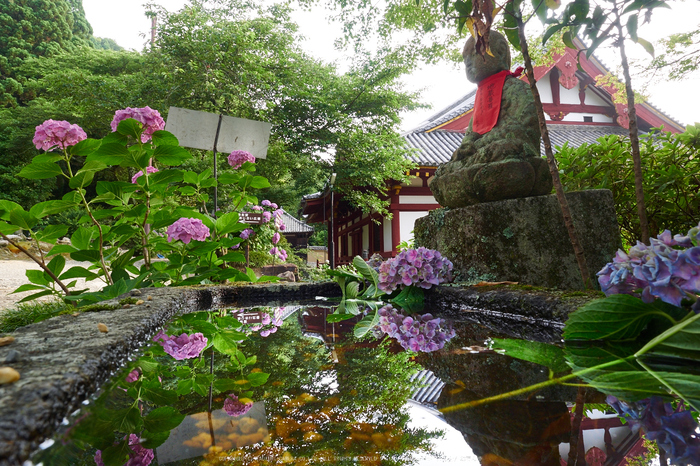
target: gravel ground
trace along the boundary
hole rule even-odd
[[[25,274],[26,270],[31,269],[41,270],[40,268],[33,260],[0,260],[0,315],[6,309],[11,308],[16,303],[24,297],[34,292],[27,292],[11,294],[18,287],[29,282]],[[102,281],[96,280],[88,283],[87,285],[93,292],[101,289],[104,284]],[[81,265],[86,266],[90,263],[83,263],[75,261],[67,260],[65,270],[76,265]],[[82,288],[86,285],[84,279],[78,279],[77,287]],[[48,300],[53,299],[50,297],[43,297],[42,300]]]

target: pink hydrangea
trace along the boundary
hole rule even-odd
[[[201,220],[193,218],[186,218],[182,217],[167,228],[168,243],[176,240],[180,240],[184,243],[187,244],[193,239],[197,241],[203,241],[210,236],[210,231],[208,227],[203,224]]]
[[[132,177],[131,181],[133,185],[137,183],[137,179],[143,175],[143,171],[139,171]],[[156,167],[151,166],[147,166],[149,167],[146,167],[146,172],[149,174],[155,173],[159,171]]]
[[[36,129],[33,141],[37,149],[48,151],[56,147],[63,149],[74,145],[88,137],[82,128],[76,124],[72,124],[67,121],[57,121],[50,119],[45,121],[40,125],[35,127]]]
[[[273,244],[277,244],[278,243],[280,239],[280,235],[279,232],[276,232],[272,237],[272,242]]]
[[[253,406],[253,402],[245,403],[240,402],[235,394],[229,394],[225,399],[223,407],[227,414],[231,416],[241,416],[247,413]]]
[[[237,150],[230,153],[228,157],[228,161],[229,165],[236,169],[240,168],[245,162],[255,163],[256,159],[253,155],[246,151]]]
[[[389,294],[398,288],[414,285],[428,290],[433,286],[451,280],[451,271],[454,265],[437,251],[421,247],[417,249],[409,249],[401,252],[395,257],[383,262],[379,268],[379,289]]]
[[[264,211],[262,214],[263,222],[266,223],[270,221],[272,217],[272,214],[268,211]]]
[[[199,356],[202,350],[206,347],[208,340],[202,333],[195,333],[191,335],[184,333],[179,336],[168,336],[162,330],[153,337],[153,341],[158,343],[162,346],[166,353],[170,355],[177,360],[191,359]]]
[[[145,143],[151,140],[152,134],[156,131],[163,130],[165,126],[165,122],[158,111],[147,106],[142,108],[132,108],[128,107],[122,110],[117,110],[111,124],[111,128],[113,132],[117,130],[118,124],[122,121],[126,119],[132,118],[140,122],[143,126],[144,131],[141,136],[141,141]]]
[[[129,447],[131,451],[129,454],[129,459],[124,466],[148,466],[154,458],[154,454],[152,449],[147,449],[141,446],[140,443],[141,439],[135,434],[129,434]],[[102,459],[102,451],[98,450],[94,456],[94,460],[97,466],[104,466],[104,463]]]
[[[243,239],[246,240],[250,238],[250,236],[255,234],[254,230],[249,228],[247,228],[241,232],[239,236]]]
[[[140,375],[140,373],[138,369],[134,369],[126,376],[125,381],[128,383],[132,383],[138,380]]]

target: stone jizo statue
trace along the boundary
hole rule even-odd
[[[463,54],[467,78],[478,85],[474,114],[461,144],[448,162],[439,166],[430,187],[438,202],[445,207],[462,207],[484,202],[549,194],[552,188],[552,182],[546,161],[540,155],[540,133],[534,101],[528,85],[510,72],[511,60],[507,39],[493,30],[490,34],[490,48],[493,56],[476,54],[474,38],[470,38],[464,47]]]

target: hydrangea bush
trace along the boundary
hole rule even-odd
[[[283,318],[286,308],[284,307],[269,307],[267,308],[262,308],[262,321],[261,323],[252,324],[243,324],[238,330],[241,332],[248,334],[258,332],[261,337],[266,337],[277,332],[278,328],[284,324]],[[241,313],[251,311],[242,309],[230,310],[231,315],[235,317]]]
[[[229,280],[248,281],[258,280],[251,271],[242,272],[227,265],[231,262],[244,262],[244,255],[232,249],[245,240],[238,234],[250,226],[239,222],[238,212],[246,205],[255,206],[259,203],[253,191],[271,186],[264,177],[255,175],[254,158],[239,154],[233,156],[245,161],[236,169],[221,173],[217,183],[209,168],[200,173],[174,168],[192,157],[164,127],[164,120],[156,110],[145,107],[118,110],[111,123],[112,133],[101,140],[90,139],[80,127],[65,121],[48,120],[37,127],[33,142],[39,150],[54,151],[50,156],[41,154],[19,172],[20,176],[35,180],[63,177],[72,191],[61,199],[41,203],[27,211],[14,202],[0,200],[0,235],[3,239],[18,230],[30,230],[40,252],[38,256],[27,253],[43,270],[44,274],[27,276],[31,283],[20,287],[17,291],[35,291],[24,301],[52,294],[83,305],[115,297],[135,287],[213,283]],[[71,237],[71,245],[56,244],[58,239],[66,235],[67,225],[51,225],[42,229],[37,228],[45,217],[79,206],[87,213],[80,228]],[[260,206],[272,227],[267,234],[255,234],[256,245],[266,251],[278,246],[272,241],[275,232],[284,228],[277,220],[276,208]],[[217,185],[229,187],[222,201],[223,209],[214,216],[206,209],[210,199],[207,190]],[[134,174],[129,181],[94,181],[96,173],[118,166]],[[75,289],[75,277],[104,280],[105,286],[101,292],[86,292]],[[92,266],[65,268],[65,254],[78,261],[90,261]],[[47,255],[38,247],[40,242],[54,245]],[[87,186],[94,186],[97,196],[89,199]],[[277,249],[277,258],[286,256]],[[166,260],[154,262],[156,256]]]
[[[693,228],[684,236],[679,235],[673,236],[668,229],[656,238],[651,238],[649,246],[639,242],[626,253],[619,249],[612,263],[607,264],[598,274],[598,279],[602,289],[607,295],[618,294],[627,294],[639,297],[648,304],[657,298],[679,307],[684,298],[696,300],[700,289],[700,225]],[[700,311],[695,305],[696,313]]]
[[[404,349],[419,352],[432,352],[443,348],[446,342],[455,337],[455,332],[445,320],[440,318],[435,318],[430,314],[407,316],[402,314],[390,303],[378,310],[379,320],[378,329],[389,337],[397,340]]]
[[[424,289],[428,289],[443,282],[451,280],[452,263],[438,252],[424,247],[420,247],[416,249],[410,249],[400,252],[397,256],[382,263],[379,268],[379,288],[386,293],[390,293],[397,289],[407,286],[417,286]]]
[[[288,254],[286,250],[278,246],[281,236],[280,232],[285,231],[286,227],[283,221],[283,211],[277,204],[267,200],[263,200],[259,205],[249,204],[245,206],[243,210],[254,213],[262,214],[263,223],[259,225],[255,224],[241,232],[239,236],[242,240],[246,240],[248,245],[252,251],[264,252],[283,262],[287,260]]]

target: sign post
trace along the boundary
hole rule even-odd
[[[175,135],[182,146],[191,148],[214,151],[214,165],[213,172],[215,181],[218,177],[217,168],[217,151],[230,152],[237,150],[243,150],[249,152],[257,159],[265,159],[267,152],[271,127],[270,123],[232,117],[221,114],[217,114],[174,107],[170,107],[165,129]],[[218,206],[218,189],[214,185],[214,217],[216,218]]]

